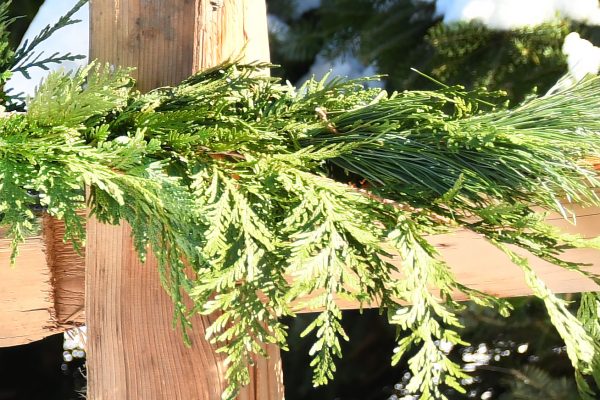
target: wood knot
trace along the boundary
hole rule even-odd
[[[224,5],[224,0],[210,0],[210,3],[213,9],[213,11],[215,11],[223,7]]]

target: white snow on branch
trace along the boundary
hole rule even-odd
[[[377,75],[377,71],[374,65],[365,65],[353,55],[349,54],[340,55],[332,59],[327,57],[322,52],[316,56],[315,60],[308,73],[297,82],[301,84],[312,77],[319,80],[329,74],[328,80],[338,77],[343,77],[351,79],[366,77]],[[382,87],[383,83],[379,81],[369,81],[366,86],[373,87]]]
[[[436,0],[436,10],[439,15],[443,16],[445,24],[460,21],[478,21],[493,29],[506,30],[538,25],[562,17],[594,25],[600,25],[600,6],[597,0]]]
[[[282,42],[287,40],[290,28],[288,24],[284,22],[281,18],[276,15],[269,13],[267,15],[267,19],[268,31],[278,40]]]
[[[567,57],[568,66],[570,75],[577,81],[582,79],[589,74],[597,74],[600,69],[600,48],[596,47],[590,42],[581,38],[578,33],[572,32],[565,39],[563,47],[563,52]]]
[[[320,7],[321,5],[321,0],[295,0],[294,5],[294,17],[297,18],[299,17],[306,12]]]

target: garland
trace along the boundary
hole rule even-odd
[[[585,295],[578,318],[569,311],[567,302],[553,294],[509,245],[514,245],[550,262],[600,281],[598,277],[559,257],[567,248],[600,248],[600,242],[562,233],[544,222],[544,215],[533,208],[570,213],[558,200],[567,197],[584,205],[600,205],[594,190],[600,183],[589,159],[600,156],[600,121],[595,114],[600,105],[600,78],[590,78],[564,91],[531,100],[511,110],[493,106],[496,94],[450,87],[435,91],[392,93],[364,88],[363,81],[310,81],[297,89],[256,73],[269,65],[224,65],[193,76],[176,87],[160,88],[144,95],[135,91],[128,71],[93,63],[71,76],[51,74],[27,105],[27,114],[7,114],[0,121],[0,222],[13,237],[13,257],[35,222],[34,210],[40,207],[66,224],[65,238],[80,246],[85,238],[84,218],[77,212],[88,207],[91,215],[108,224],[129,223],[141,259],[150,250],[157,256],[162,284],[174,301],[175,317],[185,334],[191,313],[221,314],[207,331],[207,338],[227,354],[229,385],[223,398],[233,399],[239,387],[249,382],[248,365],[254,356],[263,354],[264,342],[286,347],[286,330],[279,318],[294,315],[290,305],[313,293],[312,301],[300,305],[321,311],[303,334],[316,338],[311,351],[315,386],[334,378],[335,360],[341,356],[340,340],[347,340],[335,298],[342,296],[365,304],[378,302],[400,332],[392,360],[395,364],[412,352],[409,364],[413,376],[406,389],[426,399],[443,398],[441,384],[463,391],[459,382],[467,375],[436,345],[439,340],[460,344],[458,311],[462,308],[450,295],[460,291],[477,303],[498,309],[505,316],[510,310],[508,303],[460,284],[424,236],[463,227],[485,236],[521,268],[534,293],[544,300],[551,318],[566,344],[582,396],[592,400],[594,393],[582,375],[598,376],[600,357],[596,295]],[[394,278],[395,267],[385,260],[391,251],[401,255],[403,279]],[[189,296],[196,306],[191,311],[184,306],[183,296]]]

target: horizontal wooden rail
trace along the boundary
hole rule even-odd
[[[42,222],[44,235],[29,237],[21,247],[15,267],[9,267],[9,240],[0,238],[0,348],[27,343],[84,323],[84,260],[69,246],[62,243],[62,225],[46,217]],[[531,291],[525,282],[522,271],[508,260],[506,256],[479,235],[466,230],[459,230],[448,234],[431,236],[429,240],[439,251],[452,268],[457,279],[467,286],[501,297],[512,297],[530,295]],[[578,274],[529,256],[534,269],[555,293],[570,293],[600,290],[592,281]],[[600,236],[600,208],[595,207],[589,208],[573,207],[577,217],[575,225],[556,215],[551,215],[547,221],[567,232],[580,234],[586,237]],[[567,251],[564,259],[589,264],[587,270],[600,274],[600,251],[585,249]],[[355,309],[359,307],[357,303],[339,299],[339,305],[345,309]],[[309,312],[312,310],[300,309],[299,312]],[[465,300],[458,293],[456,299]]]
[[[19,253],[14,266],[10,267],[10,240],[5,238],[0,239],[0,347],[5,347],[29,343],[76,326],[84,324],[84,258],[76,252],[70,244],[63,243],[64,223],[45,216],[40,221],[41,226],[38,235],[27,238],[25,242],[19,246]]]

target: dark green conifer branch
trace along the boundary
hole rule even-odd
[[[50,55],[46,55],[37,52],[38,45],[50,38],[55,32],[64,27],[70,25],[75,24],[82,21],[73,18],[74,14],[86,4],[89,0],[79,0],[68,13],[61,17],[55,24],[44,27],[41,32],[30,41],[25,41],[20,48],[15,51],[11,71],[15,73],[19,72],[29,78],[28,70],[32,68],[40,68],[45,70],[49,69],[48,64],[59,64],[65,61],[73,61],[85,58],[83,55],[75,55],[70,53],[62,54],[57,52]]]
[[[8,16],[10,2],[5,2],[0,5],[0,87],[3,87],[11,75],[10,68],[13,64],[14,52],[10,45],[9,38],[10,33],[9,30],[10,24],[14,21]],[[0,105],[5,101],[6,94],[0,91]]]
[[[73,18],[74,14],[86,4],[88,0],[79,0],[68,13],[61,17],[56,23],[47,26],[36,36],[30,41],[26,41],[17,49],[12,48],[9,39],[9,28],[16,18],[9,18],[9,12],[11,5],[11,0],[4,0],[0,6],[0,87],[1,89],[14,73],[20,73],[29,79],[29,71],[36,67],[45,70],[49,70],[51,64],[59,64],[66,61],[76,61],[86,57],[69,53],[64,54],[57,52],[48,56],[38,51],[38,46],[46,40],[50,39],[55,32],[67,26],[81,21]],[[12,110],[23,110],[24,104],[24,94],[0,90],[0,107]]]

